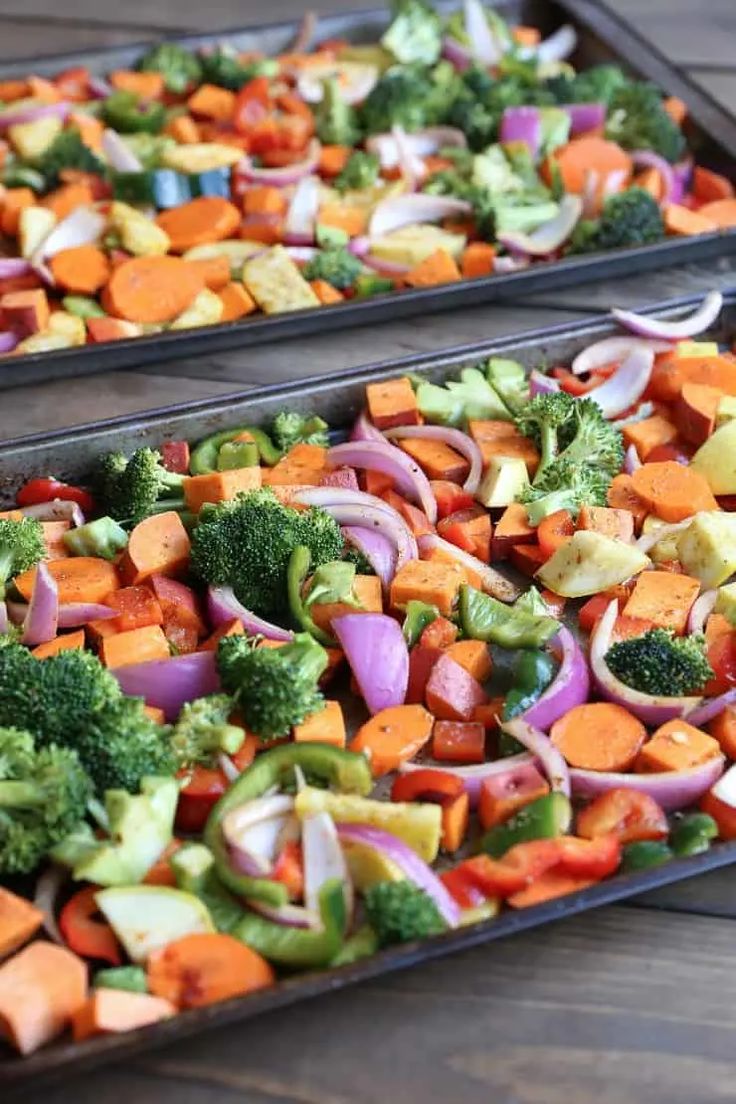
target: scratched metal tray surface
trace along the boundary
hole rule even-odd
[[[736,250],[736,230],[692,237],[668,239],[658,244],[534,264],[526,270],[426,289],[416,289],[323,307],[184,331],[174,331],[135,339],[6,359],[0,361],[0,389],[30,382],[130,367],[355,326],[380,323],[485,302],[514,299],[520,295],[553,290],[601,278],[656,270],[672,265],[713,258]],[[689,105],[688,141],[699,162],[736,177],[736,119],[605,5],[594,0],[496,0],[498,9],[511,19],[538,26],[546,36],[564,23],[575,25],[580,39],[573,61],[579,67],[610,61],[619,62],[630,72],[650,80]],[[82,64],[99,73],[130,66],[151,43],[124,47],[18,60],[2,65],[5,78],[34,72],[45,76]],[[176,40],[196,48],[226,39],[240,49],[276,53],[286,50],[296,34],[293,22],[203,35],[186,36]],[[387,23],[387,7],[326,17],[319,22],[318,39],[345,38],[355,42],[376,40]],[[448,11],[457,6],[457,0],[440,0],[439,6]]]
[[[462,367],[492,355],[514,357],[529,367],[567,363],[582,348],[613,331],[609,324],[584,322],[569,326],[562,325],[436,354],[384,362],[331,377],[317,377],[304,383],[277,386],[152,411],[142,417],[125,417],[54,433],[18,438],[0,445],[0,505],[10,505],[19,482],[43,470],[65,478],[85,481],[97,456],[114,448],[126,450],[179,438],[194,440],[229,426],[267,424],[276,411],[284,408],[318,412],[338,429],[347,429],[362,406],[365,383],[411,371],[438,382],[454,376]],[[424,941],[396,947],[349,966],[283,978],[271,989],[199,1010],[186,1012],[168,1021],[122,1035],[99,1037],[77,1044],[62,1040],[23,1060],[0,1045],[0,1099],[42,1081],[54,1079],[190,1036],[206,1029],[249,1018],[383,974],[536,927],[724,866],[736,860],[736,842],[718,844],[705,854],[675,861],[651,871],[619,876],[571,896],[523,911],[502,913],[501,917]],[[729,295],[720,323],[707,337],[732,341],[736,333],[736,295]],[[675,316],[694,307],[697,301],[679,299],[657,310],[660,316]]]

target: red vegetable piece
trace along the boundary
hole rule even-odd
[[[29,480],[17,493],[16,500],[18,506],[25,507],[50,502],[56,499],[76,502],[85,513],[92,512],[95,506],[94,500],[91,494],[82,488],[62,482],[51,477],[42,477]]]
[[[612,834],[623,844],[640,841],[665,839],[669,833],[668,821],[665,813],[653,798],[642,792],[621,787],[600,795],[579,813],[576,826],[577,834],[586,839],[593,839]]]
[[[104,920],[97,918],[99,910],[94,899],[99,887],[88,886],[76,893],[64,906],[59,917],[59,928],[64,939],[71,950],[82,957],[101,960],[113,966],[121,965],[122,960],[121,951],[112,929]]]

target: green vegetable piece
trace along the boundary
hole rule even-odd
[[[356,297],[362,298],[380,294],[385,294],[393,290],[394,286],[393,279],[386,277],[382,277],[377,274],[363,273],[357,277],[354,286],[354,290]]]
[[[333,967],[348,965],[373,955],[378,949],[378,940],[376,934],[370,926],[366,924],[359,928],[345,940],[342,947],[329,964]]]
[[[223,444],[219,450],[217,458],[217,470],[221,471],[258,466],[259,462],[259,455],[258,448],[255,442],[243,441],[228,441]]]
[[[665,227],[660,207],[656,200],[644,189],[633,187],[624,192],[610,196],[605,201],[599,218],[581,220],[573,232],[567,249],[568,253],[577,254],[650,244],[663,240],[665,236]]]
[[[93,299],[80,295],[67,295],[62,300],[62,305],[65,311],[83,319],[94,318],[107,317],[106,311]]]
[[[175,43],[161,43],[148,50],[139,61],[137,68],[141,71],[157,72],[163,75],[166,90],[180,95],[201,81],[202,73],[201,66],[195,54]]]
[[[461,586],[459,606],[461,624],[466,637],[493,643],[505,648],[538,648],[549,640],[559,629],[559,622],[548,616],[534,616],[508,606],[468,585]]]
[[[714,818],[704,812],[676,816],[671,832],[669,844],[676,857],[686,857],[702,853],[710,849],[711,844],[718,836],[718,828]]]
[[[188,769],[197,764],[213,767],[220,752],[230,755],[236,754],[242,746],[245,736],[243,727],[229,723],[229,718],[233,710],[232,700],[225,694],[215,694],[184,704],[171,733],[171,746],[179,767]]]
[[[680,128],[665,109],[661,93],[655,85],[645,82],[629,82],[615,91],[611,98],[606,125],[606,137],[631,150],[649,149],[674,164],[683,156],[686,146],[684,136]]]
[[[503,709],[502,719],[506,721],[518,716],[536,702],[552,681],[556,667],[552,657],[545,651],[534,649],[527,649],[520,652],[515,663],[513,684],[506,696]]]
[[[203,81],[237,92],[252,79],[259,76],[273,77],[279,74],[279,62],[271,58],[259,58],[245,63],[241,62],[237,54],[231,47],[224,45],[200,56]]]
[[[95,481],[98,500],[107,513],[121,523],[133,526],[145,518],[159,512],[175,509],[184,505],[182,492],[183,476],[164,469],[160,452],[147,447],[138,448],[129,458],[120,452],[113,452],[104,456],[99,463]]]
[[[75,556],[91,556],[112,560],[128,546],[128,534],[115,520],[107,515],[65,532],[62,537],[62,541],[70,553]]]
[[[222,833],[222,821],[229,811],[261,796],[275,785],[281,787],[294,782],[294,768],[298,766],[312,780],[334,788],[339,792],[355,793],[364,796],[370,792],[373,784],[370,768],[367,761],[362,755],[321,744],[285,744],[265,751],[237,779],[213,809],[205,827],[203,840],[213,854],[218,875],[224,884],[238,896],[260,900],[273,905],[286,904],[287,894],[284,886],[272,880],[251,877],[234,872],[230,860],[229,849]]]
[[[256,443],[260,457],[267,466],[274,466],[281,458],[281,451],[275,447],[268,435],[263,430],[249,426],[243,426],[214,434],[200,442],[193,450],[190,459],[190,471],[192,475],[208,474],[217,470],[217,463],[220,450],[222,446],[238,437],[249,434]]]
[[[440,617],[440,610],[435,606],[412,598],[407,604],[405,616],[402,628],[403,634],[409,648],[414,647],[426,627]]]
[[[138,993],[147,993],[148,989],[145,969],[140,966],[130,965],[100,969],[94,976],[93,983],[95,988],[106,988]]]
[[[355,564],[344,560],[340,560],[321,565],[315,570],[305,601],[307,609],[314,604],[343,603],[358,608],[363,608],[361,603],[354,593],[354,587],[356,572]]]
[[[343,884],[337,879],[330,879],[324,883],[319,894],[320,928],[315,930],[291,928],[269,920],[253,912],[245,912],[241,921],[233,930],[231,934],[268,959],[282,966],[294,969],[325,966],[334,960],[342,945],[347,925],[347,913]]]
[[[379,158],[374,154],[358,150],[352,153],[345,167],[334,180],[334,187],[341,192],[352,190],[364,190],[373,186],[378,179],[380,166]]]
[[[322,81],[322,98],[313,111],[318,139],[325,144],[354,146],[360,137],[360,126],[355,108],[345,102],[337,78],[331,77]]]
[[[315,236],[316,244],[322,248],[338,248],[345,247],[349,244],[350,238],[346,231],[339,228],[317,223],[315,227]]]
[[[46,178],[37,170],[25,165],[11,163],[0,173],[0,180],[5,187],[12,188],[28,187],[39,195],[48,189]]]
[[[428,937],[445,931],[447,926],[432,898],[425,892],[407,880],[375,882],[364,892],[364,904],[369,921],[376,934],[379,945],[383,947]]]
[[[142,101],[131,92],[118,90],[103,101],[102,110],[105,121],[109,126],[123,134],[143,132],[158,134],[165,124],[165,110],[163,104],[156,101]]]
[[[432,65],[439,59],[442,45],[442,24],[439,16],[433,8],[419,0],[400,0],[394,6],[394,12],[391,24],[380,40],[383,47],[392,54],[399,63],[407,65],[415,64]]]
[[[0,519],[0,599],[4,598],[6,585],[9,579],[35,566],[43,557],[46,551],[42,526],[36,519],[24,518],[22,520]]]
[[[554,838],[564,835],[569,831],[572,820],[572,811],[569,799],[561,793],[551,793],[535,800],[522,808],[507,821],[492,828],[484,834],[479,843],[479,849],[495,858],[500,858],[514,845],[532,840]]]
[[[622,859],[620,869],[621,873],[630,873],[654,868],[664,864],[674,858],[674,853],[665,841],[649,841],[638,841],[624,846],[622,850]]]
[[[486,375],[488,382],[500,397],[510,412],[516,414],[525,407],[529,399],[528,381],[526,372],[523,366],[515,361],[503,358],[490,358],[486,370]]]
[[[303,588],[309,572],[311,560],[310,550],[305,546],[298,546],[291,554],[287,571],[287,586],[289,601],[289,609],[292,617],[299,626],[321,644],[328,646],[334,645],[335,641],[331,634],[327,633],[316,624],[308,612],[308,605],[303,596]],[[346,560],[346,567],[352,567],[354,576],[355,566]]]
[[[704,635],[695,633],[687,637],[678,637],[670,630],[657,628],[635,637],[615,643],[606,654],[606,664],[615,676],[631,688],[648,694],[666,696],[683,696],[701,691],[714,674],[708,659]]]
[[[106,175],[106,166],[82,140],[79,129],[73,127],[61,131],[45,150],[38,162],[36,167],[45,180],[45,190],[56,187],[60,182],[60,174],[65,169],[73,169],[102,176]]]
[[[170,209],[190,201],[194,196],[189,178],[171,168],[158,168],[139,172],[115,172],[112,177],[113,194],[115,199],[133,205],[153,205],[159,209]]]
[[[353,285],[363,269],[362,262],[344,246],[330,248],[320,251],[304,265],[303,274],[305,279],[310,280],[322,279],[338,290],[345,290]]]
[[[313,414],[306,415],[293,411],[281,411],[275,416],[271,429],[271,435],[277,447],[283,452],[287,452],[297,444],[302,443],[325,447],[329,446],[328,425],[320,416]]]
[[[244,912],[243,906],[225,887],[219,879],[215,867],[215,862],[212,852],[202,844],[188,841],[171,856],[170,863],[178,888],[199,898],[206,907],[217,930],[230,934],[242,919]]]

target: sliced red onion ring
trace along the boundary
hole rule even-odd
[[[463,132],[457,128],[446,126],[424,128],[409,134],[404,133],[404,140],[412,155],[423,158],[432,154],[442,147],[452,147],[463,148],[467,147],[467,141]],[[382,169],[393,168],[399,164],[399,155],[397,137],[393,131],[370,136],[366,141],[366,149],[379,157]]]
[[[460,909],[443,884],[431,868],[402,840],[390,833],[366,824],[338,823],[336,827],[340,840],[365,845],[397,865],[411,882],[431,897],[448,926],[456,927],[460,919]]]
[[[689,613],[687,625],[688,633],[693,634],[698,634],[704,632],[706,622],[708,618],[713,611],[717,598],[717,590],[713,589],[704,591],[695,601],[692,606]]]
[[[318,247],[307,245],[286,245],[285,249],[292,260],[299,264],[303,264],[307,263],[315,258],[319,252]]]
[[[306,176],[299,181],[293,196],[286,217],[284,229],[284,240],[290,245],[309,245],[314,242],[315,228],[319,205],[319,180],[314,176]]]
[[[552,743],[548,736],[522,718],[518,718],[502,723],[501,728],[525,746],[542,765],[552,790],[570,797],[570,777],[568,765],[559,751]]]
[[[287,642],[293,639],[293,632],[265,621],[244,607],[237,599],[232,588],[223,586],[209,586],[207,592],[207,609],[210,622],[214,628],[236,619],[240,620],[247,635],[257,635],[274,640]]]
[[[700,307],[691,315],[678,321],[664,321],[637,314],[631,311],[614,308],[611,313],[617,322],[630,331],[643,337],[671,341],[692,338],[712,326],[717,319],[722,309],[723,299],[721,292],[715,290],[708,293]]]
[[[271,184],[278,187],[285,187],[296,183],[306,176],[316,171],[319,161],[321,146],[317,139],[313,139],[310,143],[306,156],[303,161],[288,166],[273,168],[261,168],[255,167],[249,157],[244,157],[234,169],[237,176],[251,183],[266,184]]]
[[[442,43],[442,56],[454,66],[456,70],[461,72],[469,67],[473,59],[472,55],[470,50],[456,39],[450,36],[444,36]]]
[[[395,196],[381,201],[374,209],[369,224],[369,235],[373,237],[385,235],[403,226],[416,223],[437,222],[445,218],[469,216],[472,212],[472,207],[468,202],[445,196],[435,196],[422,193],[414,193],[407,195]]]
[[[704,700],[702,704],[685,715],[685,719],[696,727],[701,727],[720,715],[725,709],[736,703],[736,686],[716,697]]]
[[[521,595],[521,590],[518,586],[507,579],[499,572],[482,561],[435,534],[424,534],[418,538],[418,547],[421,553],[434,550],[438,550],[469,571],[476,574],[480,579],[484,591],[501,601],[509,603],[513,602]]]
[[[486,763],[457,766],[443,763],[407,762],[399,766],[398,773],[403,774],[425,769],[429,766],[435,767],[462,780],[472,808],[476,808],[480,799],[481,787],[484,779],[527,768],[535,762],[535,758],[526,751],[517,755]]]
[[[662,180],[663,194],[659,205],[663,207],[675,201],[673,197],[678,186],[672,165],[660,155],[649,149],[639,149],[631,152],[630,156],[635,167],[653,168],[659,173]]]
[[[348,542],[354,547],[366,558],[381,581],[383,589],[387,590],[395,574],[397,557],[395,547],[382,533],[360,526],[345,526],[343,530],[343,534]]]
[[[642,465],[637,452],[635,445],[631,444],[626,450],[624,461],[623,469],[625,473],[631,475],[635,471],[639,469]]]
[[[529,381],[530,397],[532,398],[539,394],[548,394],[558,392],[560,389],[559,382],[552,377],[545,375],[537,369],[533,369],[529,377]]]
[[[395,124],[391,132],[395,142],[398,155],[398,162],[405,185],[408,192],[414,192],[419,184],[426,175],[426,168],[423,160],[413,152],[406,133],[403,127]]]
[[[437,505],[429,481],[419,465],[400,449],[384,441],[382,442],[367,441],[363,442],[350,442],[332,447],[327,454],[328,462],[334,466],[348,465],[358,468],[374,470],[389,476],[393,479],[399,492],[419,504],[433,526],[437,521]]]
[[[6,602],[3,599],[0,603],[0,634],[5,634],[8,632],[10,621]]]
[[[640,551],[647,555],[652,548],[661,541],[666,539],[683,531],[688,528],[693,519],[689,518],[680,522],[664,525],[652,532],[644,534],[637,539],[636,544]]]
[[[67,945],[60,931],[56,917],[61,892],[69,877],[69,872],[66,868],[56,864],[50,864],[42,872],[37,880],[33,903],[43,914],[42,927],[51,940],[61,946]]]
[[[222,832],[230,850],[233,865],[239,872],[252,877],[269,877],[273,872],[273,867],[290,820],[294,817],[294,797],[284,794],[263,796],[235,807],[226,814],[222,824]]]
[[[609,669],[605,661],[605,657],[610,647],[613,627],[618,614],[618,602],[614,599],[610,603],[591,636],[590,647],[590,664],[594,680],[602,697],[623,707],[649,726],[658,726],[678,717],[685,717],[703,702],[700,696],[667,697],[650,695],[630,688],[618,679]]]
[[[277,924],[287,927],[306,930],[320,928],[320,917],[302,906],[289,903],[278,906],[272,906],[255,899],[248,899],[246,903],[250,909],[267,919]]]
[[[19,335],[11,331],[0,332],[0,355],[4,355],[13,351],[19,343],[21,339]]]
[[[51,574],[46,563],[42,561],[37,565],[33,590],[21,638],[23,644],[33,647],[50,641],[56,636],[58,625],[59,604],[57,583]]]
[[[352,915],[354,900],[353,887],[345,857],[332,816],[326,810],[306,817],[301,822],[301,832],[304,872],[304,903],[307,911],[319,915],[319,899],[322,889],[326,882],[336,879],[342,883],[348,917]]]
[[[400,277],[411,271],[411,266],[386,260],[380,257],[367,253],[361,258],[366,266],[384,276],[391,277]]]
[[[400,440],[406,438],[416,438],[442,441],[466,458],[470,464],[470,470],[462,488],[472,494],[476,493],[482,475],[483,461],[481,450],[474,440],[467,434],[457,429],[439,426],[417,426],[409,425],[391,428],[385,431],[384,436],[392,440]]]
[[[375,613],[356,613],[341,616],[332,620],[332,630],[341,645],[369,712],[374,715],[384,709],[403,704],[406,696],[409,671],[409,657],[407,645],[398,622],[388,615]]]
[[[106,224],[106,219],[100,212],[91,207],[78,207],[68,216],[60,221],[42,242],[33,255],[31,262],[34,267],[62,251],[96,242],[104,231]]]
[[[347,246],[348,251],[360,258],[364,257],[369,251],[371,247],[371,239],[366,235],[361,235],[350,240]]]
[[[503,52],[490,26],[483,6],[480,0],[464,0],[464,28],[473,55],[482,65],[490,67],[496,65],[502,58]]]
[[[350,441],[366,441],[370,440],[379,441],[384,440],[383,433],[371,423],[365,411],[363,411],[357,418],[350,435]]]
[[[571,25],[566,24],[558,28],[555,32],[532,49],[539,63],[551,63],[565,60],[574,52],[578,39],[577,33]]]
[[[114,88],[109,82],[100,76],[90,75],[87,81],[87,85],[91,99],[105,99],[114,93]]]
[[[378,531],[389,540],[396,550],[397,555],[396,570],[410,560],[418,558],[417,543],[403,519],[394,509],[377,497],[359,492],[352,492],[330,487],[300,489],[294,496],[294,501],[302,505],[313,505],[322,508],[341,525],[360,526]]]
[[[679,203],[690,189],[692,180],[693,168],[693,160],[690,155],[683,160],[672,165],[675,181],[672,202]]]
[[[717,756],[689,770],[651,773],[615,773],[591,771],[573,768],[569,771],[573,797],[589,800],[614,789],[625,788],[649,795],[666,811],[673,811],[693,805],[721,776],[725,761],[724,756]]]
[[[499,241],[507,247],[531,256],[542,256],[555,252],[567,240],[582,215],[583,204],[580,196],[569,194],[563,197],[560,203],[558,213],[555,217],[528,234],[515,231],[500,231],[497,236]]]
[[[59,606],[58,617],[58,629],[67,629],[83,626],[94,620],[109,620],[119,616],[120,611],[99,603],[80,603],[66,603]]]
[[[0,257],[0,280],[12,279],[26,275],[33,270],[28,259],[12,257]]]
[[[331,65],[327,62],[324,66],[301,68],[292,74],[296,80],[297,90],[304,101],[311,104],[321,103],[323,96],[323,80],[331,75],[337,79],[340,98],[345,104],[352,105],[360,104],[369,94],[378,81],[379,71],[377,66],[366,63],[356,62],[342,63],[338,61]]]
[[[586,397],[592,399],[600,408],[605,418],[613,419],[633,405],[639,400],[649,384],[654,362],[654,353],[649,349],[638,348],[631,351],[613,375],[603,383],[586,393]]]
[[[496,256],[493,262],[493,271],[497,274],[507,274],[522,270],[530,266],[530,258],[525,256]]]
[[[736,769],[733,764],[729,769],[725,771],[712,787],[713,796],[730,807],[736,809]]]
[[[55,499],[48,502],[35,504],[31,506],[23,507],[21,511],[23,515],[41,521],[57,521],[61,520],[70,521],[74,527],[79,527],[85,524],[85,516],[78,503],[68,500]]]
[[[140,160],[116,131],[111,129],[107,129],[103,132],[102,141],[102,149],[112,169],[118,172],[143,172],[143,166]]]
[[[552,643],[558,642],[562,649],[562,658],[560,667],[555,678],[536,702],[521,715],[518,719],[541,730],[548,731],[554,722],[571,710],[587,701],[590,689],[590,680],[587,661],[579,645],[569,630],[562,625]]]
[[[594,371],[598,368],[619,362],[635,349],[646,349],[655,354],[671,351],[672,343],[668,341],[629,337],[611,337],[600,340],[589,346],[575,357],[571,365],[571,372],[576,375],[586,374]]]
[[[540,113],[538,108],[531,106],[515,106],[505,108],[501,121],[500,130],[500,142],[505,143],[519,142],[526,144],[533,158],[537,156],[542,142],[542,122]]]
[[[14,126],[33,123],[44,118],[57,118],[65,120],[70,111],[72,106],[69,102],[61,100],[54,103],[33,104],[15,108],[11,107],[0,112],[0,132]]]
[[[216,657],[213,651],[204,651],[112,669],[124,694],[144,698],[147,704],[163,709],[167,722],[177,719],[183,705],[190,701],[218,692],[220,687],[216,666]]]
[[[606,104],[595,102],[588,103],[566,104],[561,107],[569,116],[571,123],[570,137],[588,132],[602,126],[605,122],[606,114]]]

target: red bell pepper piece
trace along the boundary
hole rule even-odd
[[[644,793],[624,787],[619,787],[601,795],[595,799],[578,814],[576,825],[577,834],[586,839],[593,839],[612,834],[623,844],[639,841],[665,839],[669,833],[668,821],[665,813],[652,797]]]
[[[213,807],[228,788],[229,782],[223,771],[218,768],[211,768],[198,764],[190,770],[181,770],[179,777],[188,779],[180,792],[176,815],[176,825],[178,830],[184,832],[197,832],[202,829]],[[247,768],[253,760],[258,741],[253,735],[246,735],[246,739],[238,752],[229,757],[240,772]]]
[[[76,502],[84,512],[93,512],[95,504],[92,495],[81,487],[67,484],[52,477],[38,477],[30,480],[20,488],[16,495],[16,501],[19,507],[24,507],[60,500]]]
[[[249,134],[260,124],[270,116],[274,107],[270,92],[269,80],[265,77],[257,77],[244,85],[238,94],[235,105],[233,124],[237,131],[244,134]]]
[[[458,629],[452,622],[443,617],[438,617],[423,630],[419,638],[418,645],[422,647],[445,649],[455,642],[458,634]]]
[[[447,800],[452,800],[464,790],[463,780],[446,771],[431,768],[428,768],[397,775],[391,789],[391,800],[397,802],[425,801],[441,803]]]
[[[183,440],[177,441],[168,441],[163,443],[160,449],[163,467],[168,471],[173,473],[186,475],[189,471],[190,454],[190,450],[188,442]]]
[[[446,480],[431,480],[430,484],[437,503],[438,511],[438,517],[442,519],[462,510],[473,508],[476,504],[472,494],[464,490],[461,486]]]
[[[75,894],[64,906],[59,917],[59,928],[64,939],[71,950],[82,957],[101,960],[113,966],[121,965],[122,960],[120,948],[112,928],[103,920],[96,918],[99,911],[95,901],[95,895],[100,887],[88,886]]]
[[[293,840],[285,842],[275,862],[272,876],[272,880],[282,883],[287,889],[290,901],[302,899],[304,892],[304,871],[302,850],[298,841]]]

